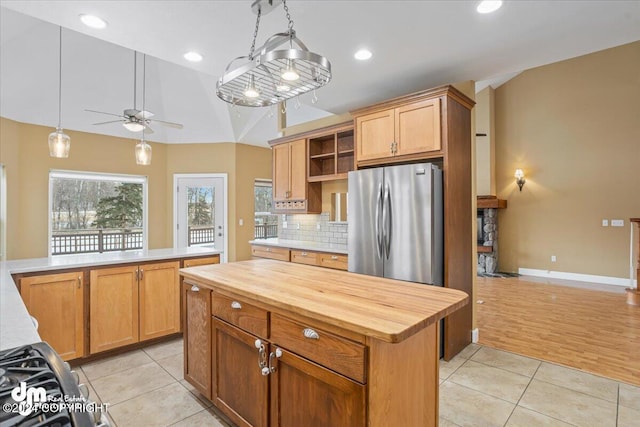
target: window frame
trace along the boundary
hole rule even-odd
[[[142,218],[142,252],[148,251],[148,176],[142,175],[120,174],[82,171],[50,169],[48,177],[48,224],[47,247],[48,257],[52,258],[52,224],[53,218],[52,214],[53,190],[53,178],[72,179],[80,179],[98,181],[104,181],[139,184],[142,184],[142,207],[143,211]],[[85,253],[100,256],[106,253],[92,252]],[[56,256],[76,256],[80,254],[61,254]]]

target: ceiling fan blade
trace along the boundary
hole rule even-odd
[[[162,124],[162,125],[175,128],[178,129],[183,129],[184,126],[182,124],[165,121],[155,119],[151,119],[150,122]]]
[[[124,120],[115,120],[111,121],[107,121],[105,122],[94,123],[93,125],[100,125],[113,123],[117,123],[124,122]]]
[[[147,111],[142,110],[135,114],[135,117],[139,119],[148,119],[154,116],[154,113]]]
[[[145,128],[144,133],[147,134],[152,134],[154,133],[153,129],[152,129],[147,125]]]
[[[89,109],[85,109],[85,111],[90,112],[91,112],[108,115],[119,117],[123,117],[122,115],[111,113],[94,110]]]
[[[140,112],[140,110],[134,109],[125,109],[123,113],[125,117],[136,117]]]

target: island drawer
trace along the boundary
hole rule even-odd
[[[324,267],[337,269],[346,271],[348,268],[348,259],[347,255],[334,254],[328,253],[322,253],[318,255],[318,265]]]
[[[252,245],[251,249],[252,251],[252,256],[257,257],[266,258],[289,262],[290,260],[290,253],[289,249],[276,247],[266,246],[258,246]]]
[[[228,297],[212,291],[212,315],[221,319],[261,338],[268,339],[268,313],[264,310],[247,303],[243,300]]]
[[[309,265],[318,265],[318,253],[309,251],[291,250],[291,262]]]
[[[366,350],[365,346],[308,324],[303,324],[272,312],[271,319],[271,342],[301,356],[309,359],[332,370],[363,384],[366,384]]]

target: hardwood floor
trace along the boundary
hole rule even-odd
[[[608,292],[551,284],[537,283],[527,278],[487,278],[477,277],[476,299],[485,302],[477,305],[478,327],[480,331],[479,344],[564,365],[640,386],[640,307],[626,304],[625,292]]]

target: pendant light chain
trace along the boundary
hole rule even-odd
[[[258,33],[260,20],[261,16],[261,9],[258,9],[256,23],[255,29],[254,31],[252,43],[249,54],[249,60],[253,60],[255,48],[255,45]]]
[[[134,51],[134,86],[133,84],[134,93],[133,108],[135,109],[137,108],[136,104],[137,90],[137,51]]]
[[[143,54],[143,88],[142,111],[142,122],[143,127],[142,132],[142,139],[144,140],[145,131],[146,125],[146,113],[145,109],[146,91],[146,54]]]
[[[58,124],[57,129],[61,129],[61,106],[62,102],[61,102],[62,68],[62,28],[60,25],[59,30],[59,108],[58,113],[59,111]]]
[[[288,28],[290,32],[293,30],[294,23],[290,15],[288,6],[287,5],[286,0],[283,0],[283,7],[285,11],[288,22]]]

